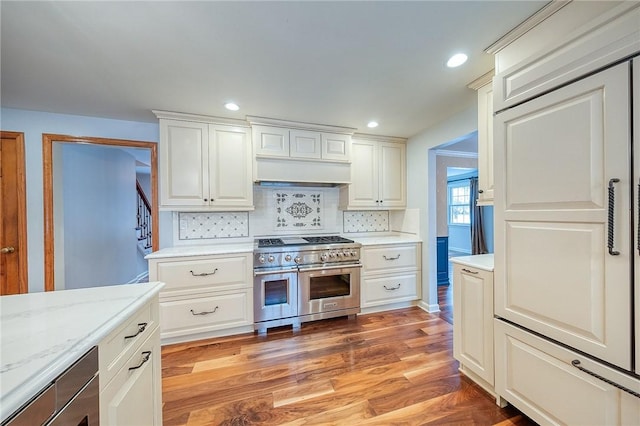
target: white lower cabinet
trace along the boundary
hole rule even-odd
[[[500,320],[495,319],[496,375],[496,391],[509,402],[538,423],[553,425],[640,425],[640,399],[578,369],[572,363],[578,361],[580,366],[636,392],[640,392],[640,381],[551,342],[536,336]]]
[[[420,262],[421,243],[411,243],[409,244],[374,245],[362,247],[362,254],[363,271],[361,279],[361,309],[363,313],[379,311],[391,308],[408,306],[420,298],[420,281],[421,277]]]
[[[454,263],[453,288],[453,304],[454,316],[453,320],[454,336],[454,356],[460,363],[460,371],[480,385],[494,396],[494,347],[493,316],[493,272]]]
[[[150,280],[164,282],[165,286],[160,294],[160,323],[162,343],[174,343],[219,336],[253,331],[253,295],[252,252],[199,256],[187,256],[149,259],[149,270]]]
[[[158,299],[157,297],[141,308],[99,343],[100,424],[104,426],[162,425],[161,380],[161,359]]]

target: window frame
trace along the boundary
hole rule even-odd
[[[471,189],[471,178],[463,178],[455,181],[447,182],[447,221],[449,226],[471,226],[471,211],[470,207]],[[452,222],[452,208],[462,206],[466,208],[467,212],[466,216],[468,217],[468,222],[462,223],[456,222]],[[458,188],[464,188],[464,187],[468,188],[468,194],[466,194],[466,203],[452,203],[453,193],[453,189]]]

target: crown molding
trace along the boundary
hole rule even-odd
[[[476,79],[468,84],[467,87],[470,89],[477,90],[486,85],[492,82],[492,79],[495,73],[493,68],[492,70],[481,76]]]
[[[310,130],[352,135],[357,129],[353,128],[320,124],[312,123],[300,122],[263,117],[255,116],[247,116],[247,121],[252,125],[263,125],[293,129]]]
[[[377,135],[360,133],[356,133],[353,135],[353,139],[364,140],[376,141],[381,142],[402,143],[406,143],[407,138],[397,137],[391,136]]]
[[[569,4],[572,0],[553,0],[503,36],[484,50],[485,52],[493,55],[495,54],[522,36],[533,28],[564,7]]]
[[[476,152],[460,151],[452,151],[444,149],[438,149],[434,151],[437,156],[457,157],[462,158],[478,158],[478,153]]]
[[[216,124],[229,125],[243,127],[249,127],[249,123],[244,120],[220,117],[192,114],[175,112],[156,110],[152,110],[158,119],[167,119],[187,121],[198,122],[212,124]]]

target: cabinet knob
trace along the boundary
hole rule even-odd
[[[208,202],[208,199],[206,198],[203,200],[206,202]]]
[[[16,252],[14,247],[4,247],[0,249],[0,253],[4,254],[8,254]]]
[[[482,194],[484,191],[481,189],[479,189],[478,192],[480,194]]]

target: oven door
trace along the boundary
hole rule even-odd
[[[299,267],[299,281],[300,301],[298,311],[300,315],[311,315],[357,308],[360,308],[360,271],[363,265],[358,264],[323,266]]]
[[[293,317],[297,316],[298,306],[298,290],[297,269],[286,269],[282,270],[258,270],[254,271],[254,322],[260,322]]]

